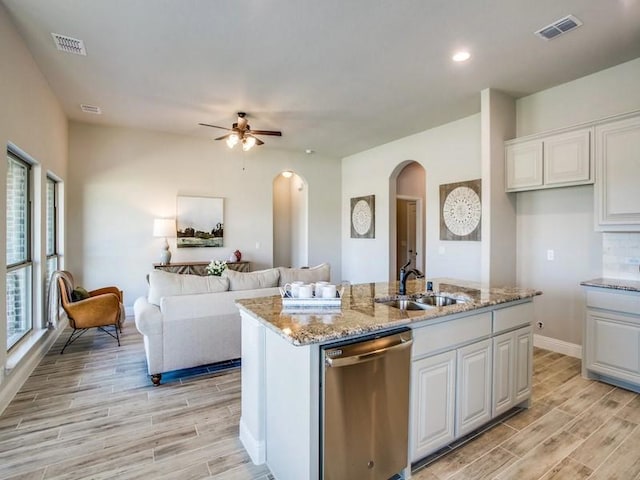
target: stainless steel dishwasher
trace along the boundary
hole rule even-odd
[[[401,329],[353,343],[327,345],[323,350],[322,361],[323,369],[321,390],[322,410],[321,432],[322,446],[321,452],[322,478],[326,480],[387,480],[407,467],[410,364],[412,334],[409,329]]]

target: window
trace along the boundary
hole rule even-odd
[[[56,181],[48,176],[46,180],[46,203],[45,207],[46,225],[45,239],[46,249],[46,266],[44,290],[45,294],[44,297],[46,302],[46,293],[48,292],[51,276],[58,268],[59,263],[58,254],[58,185]]]
[[[6,261],[7,267],[6,290],[7,326],[7,349],[11,348],[22,338],[31,331],[33,326],[32,313],[32,274],[30,197],[31,193],[30,184],[31,170],[29,164],[11,152],[7,153],[7,171],[6,206],[7,210],[6,227]]]

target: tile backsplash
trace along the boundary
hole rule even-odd
[[[623,279],[640,280],[640,233],[603,233],[603,276]]]

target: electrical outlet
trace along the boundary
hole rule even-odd
[[[542,321],[538,321],[540,322],[537,322],[537,328],[539,329],[543,329],[544,327],[544,323]]]
[[[549,261],[553,261],[555,257],[555,253],[554,250],[550,249],[548,249],[547,252],[547,260]]]

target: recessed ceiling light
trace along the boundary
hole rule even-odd
[[[314,154],[315,152],[315,151],[311,149],[307,149],[306,148],[305,153],[311,155],[309,154]]]
[[[471,56],[469,52],[467,51],[457,51],[452,57],[452,59],[456,62],[463,62],[468,60]]]

